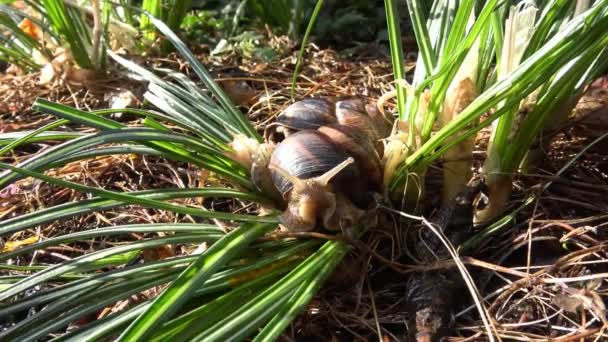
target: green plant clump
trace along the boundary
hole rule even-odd
[[[204,197],[233,198],[264,205],[271,202],[270,195],[259,191],[253,184],[249,169],[235,159],[232,144],[236,137],[254,145],[261,143],[262,138],[168,25],[150,15],[149,20],[186,59],[205,87],[201,88],[183,74],[161,69],[152,72],[110,51],[111,59],[150,83],[144,98],[161,112],[126,109],[87,112],[40,99],[34,105],[36,110],[56,116],[59,120],[35,131],[0,136],[2,155],[21,145],[43,140],[64,141],[15,165],[0,162],[0,190],[28,176],[52,185],[90,194],[87,200],[49,207],[0,222],[0,237],[22,234],[27,237],[33,228],[58,220],[107,209],[134,205],[190,215],[205,223],[121,225],[59,235],[1,254],[2,268],[23,271],[17,275],[0,277],[0,317],[18,316],[33,308],[44,308],[0,333],[0,340],[28,341],[52,337],[59,341],[100,340],[113,337],[121,341],[201,340],[208,341],[243,340],[251,336],[256,341],[276,340],[310,301],[351,248],[341,240],[294,239],[259,240],[277,229],[278,212],[261,215],[214,211],[173,203],[171,199]],[[496,174],[512,176],[547,123],[573,103],[587,84],[608,67],[608,0],[595,1],[584,9],[562,0],[545,1],[537,8],[529,4],[512,6],[511,1],[435,0],[427,20],[422,1],[406,0],[420,52],[413,80],[405,77],[397,0],[385,0],[385,5],[395,78],[399,125],[387,139],[384,158],[384,181],[395,204],[419,200],[424,191],[410,191],[411,179],[424,176],[427,168],[442,156],[457,169],[470,153],[470,140],[479,130],[494,123],[494,131],[484,172],[491,190]],[[188,189],[162,189],[134,192],[111,191],[45,175],[45,171],[71,162],[106,155],[120,154],[154,155],[213,171],[229,186]],[[76,241],[135,233],[146,234],[147,238],[102,249],[53,265],[8,266],[7,261],[37,250]],[[144,299],[126,309],[66,331],[70,323],[156,286],[165,286],[158,296]],[[169,244],[207,246],[192,254],[141,263],[130,263],[141,251]],[[446,171],[444,175],[446,201],[464,186],[467,179]],[[129,127],[108,117],[113,112],[124,112],[144,117],[142,127]],[[95,130],[90,133],[69,133],[52,130],[69,122]],[[490,203],[504,209],[503,194],[490,191]],[[511,43],[515,33],[527,32],[523,47]],[[478,214],[483,223],[495,217]],[[210,223],[215,221],[226,222],[223,227]],[[26,295],[28,290],[38,287],[39,291]]]

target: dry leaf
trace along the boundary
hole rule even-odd
[[[250,105],[253,101],[257,94],[257,93],[248,83],[244,81],[227,80],[221,82],[222,87],[227,94],[237,106],[246,106]]]
[[[580,298],[574,297],[569,296],[564,294],[557,294],[553,297],[552,302],[560,308],[567,312],[574,313],[578,312],[583,305],[583,303]]]
[[[169,245],[162,245],[155,248],[149,249],[142,251],[142,256],[145,261],[151,261],[160,260],[168,258],[175,256],[173,248]]]
[[[38,38],[40,34],[40,30],[38,26],[33,23],[30,19],[26,18],[24,18],[18,25],[19,28],[25,33],[29,36],[34,39],[38,39]]]
[[[31,237],[23,240],[15,241],[7,241],[2,249],[2,253],[7,253],[12,251],[20,247],[21,247],[33,244],[39,241],[39,237],[37,236],[33,236]]]
[[[600,285],[595,281],[590,281],[583,289],[565,288],[565,294],[556,294],[552,300],[554,304],[566,311],[574,313],[582,309],[589,310],[599,317],[604,324],[604,325],[608,326],[608,321],[606,318],[606,308],[602,298],[597,292],[591,289],[595,289]]]
[[[7,185],[4,189],[0,190],[0,199],[9,199],[18,193],[19,191],[20,190],[18,186],[14,184]]]

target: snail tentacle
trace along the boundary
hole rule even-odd
[[[327,186],[328,184],[331,180],[333,178],[341,171],[349,165],[355,162],[353,157],[350,157],[346,159],[346,160],[339,164],[334,167],[322,175],[315,178],[315,180],[324,186]]]

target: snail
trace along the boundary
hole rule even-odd
[[[287,107],[265,131],[266,144],[262,144],[254,156],[251,171],[253,181],[261,190],[282,202],[283,211],[279,218],[282,225],[290,231],[310,231],[318,227],[338,231],[354,224],[373,208],[376,195],[383,194],[380,139],[388,135],[391,127],[390,122],[377,114],[375,107],[358,98],[349,98],[336,100],[315,98],[299,101]]]
[[[311,98],[296,102],[288,107],[277,117],[276,121],[268,125],[264,133],[265,141],[275,143],[279,141],[281,137],[285,138],[297,131],[309,129],[317,129],[323,126],[335,124],[339,124],[355,128],[365,133],[378,149],[382,147],[380,140],[388,136],[392,128],[392,122],[378,111],[375,105],[365,102],[362,98],[350,97],[336,100],[327,98]]]

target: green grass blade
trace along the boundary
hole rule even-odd
[[[7,146],[18,140],[20,140],[15,147],[21,145],[25,143],[30,143],[50,141],[71,140],[69,139],[77,138],[83,136],[83,133],[76,132],[60,131],[54,131],[36,132],[39,130],[26,130],[22,131],[10,132],[0,134],[0,146],[4,146],[3,149]],[[28,136],[27,139],[22,140],[24,136]],[[33,132],[34,134],[30,136]]]
[[[109,335],[114,334],[129,323],[149,307],[150,303],[146,302],[130,308],[121,313],[105,317],[100,320],[96,320],[79,329],[71,331],[59,337],[52,340],[54,342],[70,342],[93,341],[100,341]]]
[[[232,140],[231,132],[239,132],[238,124],[233,121],[231,117],[226,115],[222,108],[183,74],[163,70],[181,86],[165,81],[150,71],[110,51],[107,53],[117,62],[143,79],[150,81],[148,90],[143,96],[155,106],[166,112],[172,119],[180,123],[182,127],[186,127],[201,135],[207,139],[217,144],[222,145]]]
[[[513,106],[544,83],[564,65],[587,49],[591,46],[602,46],[608,39],[608,34],[601,28],[608,24],[608,15],[605,8],[596,4],[595,11],[589,11],[573,19],[559,34],[555,36],[534,54],[524,61],[511,73],[509,77],[494,84],[478,97],[453,120],[436,133],[422,146],[406,159],[405,164],[410,167],[422,160],[426,164],[440,156],[438,149],[441,145],[445,145],[446,138],[454,136],[469,123],[478,118],[502,101],[507,99]],[[393,189],[404,180],[404,165],[399,170],[391,185]],[[585,20],[596,13],[600,16],[590,23]],[[475,128],[477,130],[491,122],[488,118]],[[496,118],[496,115],[491,115],[492,120]],[[446,151],[443,147],[440,151]]]
[[[58,220],[98,211],[106,210],[122,206],[129,203],[118,200],[106,199],[102,197],[95,197],[95,198],[54,206],[23,215],[0,222],[0,236],[5,236],[28,228]],[[179,188],[175,189],[160,189],[130,192],[131,196],[149,199],[162,200],[166,200],[182,198],[213,197],[235,198],[253,201],[257,201],[255,194],[238,191],[232,189],[207,187],[209,188],[183,189]]]
[[[181,274],[161,295],[157,297],[149,308],[131,324],[120,337],[119,341],[137,341],[143,339],[152,334],[151,330],[166,321],[173,313],[177,311],[190,296],[195,288],[204,283],[217,269],[230,260],[241,254],[246,247],[255,239],[275,228],[273,224],[245,224],[233,231],[217,242],[206,251]]]
[[[194,71],[216,98],[225,112],[229,120],[238,124],[239,128],[239,132],[250,138],[262,141],[261,137],[243,114],[239,111],[219,85],[214,81],[212,77],[196,56],[191,53],[186,45],[166,24],[152,16],[148,15],[151,22],[155,25],[158,30],[164,34],[167,38],[176,48],[179,53],[187,60]]]
[[[53,237],[43,241],[29,245],[7,252],[0,254],[0,261],[4,261],[33,251],[46,248],[52,246],[104,236],[111,236],[135,233],[171,232],[180,233],[201,234],[209,237],[211,240],[218,239],[224,234],[222,230],[213,225],[205,224],[192,224],[161,223],[157,224],[123,225],[103,228],[99,228]]]
[[[204,305],[181,316],[165,324],[155,332],[154,336],[150,337],[150,342],[173,341],[189,341],[195,336],[197,332],[216,323],[223,317],[227,315],[235,308],[240,307],[246,303],[248,299],[264,290],[272,281],[276,281],[279,275],[277,274],[269,274],[257,278],[244,284]]]
[[[22,168],[12,166],[4,163],[0,163],[0,169],[4,168],[23,175],[36,178],[44,181],[50,184],[56,185],[114,200],[121,201],[125,203],[140,205],[147,207],[172,211],[178,213],[191,215],[199,217],[223,220],[233,220],[247,222],[254,222],[277,223],[276,217],[259,216],[235,214],[213,211],[209,211],[200,209],[177,205],[155,200],[138,197],[127,194],[91,187],[68,181],[63,180],[32,171]]]
[[[95,69],[97,66],[90,58],[88,50],[91,43],[87,40],[90,36],[88,29],[84,23],[81,13],[71,8],[66,7],[63,1],[57,0],[41,0],[49,20],[54,28],[65,41],[70,48],[75,60],[79,66],[85,69]]]
[[[143,33],[144,38],[152,41],[156,39],[156,33],[154,27],[151,23],[149,19],[146,15],[141,14],[140,19],[140,29]],[[161,12],[162,10],[162,0],[143,0],[141,5],[141,9],[148,12],[152,15],[157,17],[162,18]]]
[[[441,55],[439,63],[440,67],[435,76],[437,77],[431,89],[432,96],[429,105],[428,117],[425,118],[421,132],[421,138],[423,142],[428,140],[440,109],[446,97],[448,88],[461,65],[469,50],[483,29],[488,23],[497,4],[497,0],[490,0],[485,3],[482,10],[468,33],[465,34],[468,22],[474,6],[474,1],[470,0],[461,2],[459,6],[447,41],[444,50],[447,53]]]
[[[328,259],[328,261],[317,274],[316,274],[308,281],[301,284],[296,290],[292,296],[287,302],[264,328],[260,332],[253,341],[274,341],[278,339],[284,331],[299,313],[303,311],[310,301],[317,293],[324,282],[332,273],[341,260],[343,255],[341,251],[337,254]]]
[[[33,110],[49,114],[66,119],[72,122],[99,129],[116,129],[124,127],[126,126],[115,121],[98,115],[94,115],[77,109],[41,98],[37,98],[32,107]]]
[[[36,63],[33,60],[28,52],[21,49],[21,47],[16,45],[11,42],[6,43],[10,46],[0,46],[0,60],[8,63],[16,65],[22,68],[26,71],[34,71],[40,69],[40,66]],[[0,36],[0,44],[5,43],[4,39]]]
[[[67,288],[57,291],[51,291],[50,296],[58,300],[46,306],[45,310],[21,322],[8,333],[7,337],[14,337],[20,339],[27,339],[41,337],[45,334],[66,324],[71,320],[92,311],[88,304],[94,299],[97,305],[102,300],[107,306],[112,301],[127,297],[142,290],[137,285],[153,287],[174,279],[180,271],[186,268],[185,264],[196,260],[199,256],[189,256],[176,258],[134,266],[129,269],[119,269],[113,272],[94,276],[90,279],[85,279],[69,284]],[[232,288],[242,282],[251,283],[246,279],[266,279],[276,278],[278,274],[285,273],[301,258],[300,253],[317,244],[316,240],[292,247],[248,264],[214,274],[201,288],[195,291],[195,295],[199,297],[205,294]],[[12,305],[7,309],[0,310],[5,315],[15,311],[15,307],[19,306],[26,310],[35,305],[45,304],[50,298],[38,295],[37,298],[30,298],[16,305]],[[62,320],[54,320],[49,324],[45,324],[50,318],[63,315]],[[185,266],[175,267],[176,261]],[[29,329],[35,325],[38,329]]]
[[[41,99],[37,99],[33,106],[34,109],[84,125],[102,130],[116,129],[125,128],[126,126],[118,122],[99,116],[121,111],[141,115],[146,115],[161,118],[165,118],[161,115],[154,115],[154,113],[138,110],[128,109],[106,110],[102,110],[91,113],[89,113],[67,106]],[[197,158],[193,158],[188,151],[174,144],[170,144],[157,142],[151,142],[150,145],[168,152],[173,152],[180,158],[190,158],[190,162],[196,163]],[[216,152],[220,152],[220,150],[228,150],[226,145],[216,143]],[[188,123],[184,122],[181,126],[188,127]],[[196,144],[207,143],[204,141]]]
[[[394,75],[394,80],[405,80],[405,61],[403,55],[403,49],[401,41],[400,19],[398,9],[398,4],[396,0],[385,0],[385,4],[387,23],[391,53],[391,57]],[[406,90],[400,82],[395,83],[397,94],[397,105],[400,121],[406,118]]]
[[[155,238],[135,242],[122,246],[113,247],[91,253],[80,257],[74,258],[61,264],[51,266],[21,281],[0,293],[0,301],[3,301],[28,289],[38,284],[45,282],[63,274],[75,272],[84,269],[88,271],[97,268],[102,268],[105,266],[97,266],[92,263],[111,256],[122,254],[127,252],[146,249],[168,244],[179,243],[200,243],[206,241],[207,237],[195,234],[193,235],[186,235]]]
[[[422,60],[424,64],[424,68],[430,73],[434,70],[437,62],[437,57],[433,49],[429,33],[427,28],[421,2],[417,0],[407,0],[407,6],[412,22],[417,43],[419,44],[419,51],[422,56]],[[395,16],[399,20],[398,12],[391,12],[391,16]],[[396,6],[392,4],[391,7],[396,9]],[[387,11],[387,17],[389,16],[388,9]],[[400,31],[398,30],[395,33],[400,33]],[[396,23],[392,25],[398,25],[398,23]],[[390,29],[388,33],[392,33]],[[396,27],[397,30],[399,26]]]
[[[67,120],[59,120],[48,124],[38,129],[26,134],[22,138],[17,139],[3,147],[0,151],[0,156],[6,153],[23,144],[30,142],[34,138],[40,134],[46,131],[65,124],[70,122]]]
[[[317,0],[317,2],[314,9],[306,29],[305,34],[302,40],[299,52],[297,58],[292,78],[291,87],[291,97],[294,98],[295,94],[296,82],[300,72],[302,64],[303,56],[305,51],[306,45],[315,23],[318,15],[323,5],[324,0]]]
[[[250,266],[240,267],[239,274],[228,279],[232,284],[233,290],[209,303],[191,311],[168,322],[160,328],[152,338],[153,341],[159,341],[167,338],[177,341],[189,341],[201,331],[211,326],[232,312],[234,308],[246,303],[252,295],[262,292],[266,288],[259,288],[257,284],[263,280],[264,284],[268,279],[279,280],[279,275],[287,273],[294,268],[311,248],[319,244],[319,241],[308,241],[284,249],[270,255],[262,260],[253,262],[259,265],[251,270],[250,273],[242,273],[243,268],[250,269]],[[244,291],[250,295],[243,298],[240,294]],[[211,284],[211,280],[205,283],[205,289]],[[220,272],[213,277],[220,277],[224,272]],[[255,293],[251,293],[251,288],[255,288]],[[240,301],[236,306],[234,300]]]
[[[49,168],[55,168],[72,162],[86,160],[99,157],[108,156],[131,155],[131,154],[157,156],[164,157],[171,160],[172,155],[145,146],[135,145],[116,145],[118,146],[113,146],[88,149],[80,152],[76,152],[68,156],[59,159],[48,165]]]
[[[43,170],[69,155],[102,144],[122,142],[138,142],[160,148],[164,155],[171,155],[175,159],[193,161],[197,164],[228,179],[248,187],[252,187],[251,181],[248,176],[248,172],[241,165],[236,163],[219,151],[202,142],[198,139],[177,133],[169,133],[147,128],[124,128],[117,130],[108,130],[78,138],[47,150],[20,164],[19,167],[35,170]],[[0,175],[0,188],[23,177],[15,173],[6,172]],[[192,150],[185,150],[185,146]]]
[[[66,326],[71,322],[88,314],[93,313],[117,301],[142,292],[153,287],[161,285],[170,281],[174,277],[173,273],[161,276],[140,277],[125,281],[118,282],[103,289],[96,289],[85,294],[78,293],[64,299],[46,308],[39,314],[23,321],[0,336],[4,340],[35,341],[50,333]],[[77,303],[82,304],[61,315],[56,314],[62,312],[65,305],[72,305]]]
[[[335,266],[343,257],[350,247],[340,241],[328,241],[319,250],[309,257],[291,272],[273,285],[258,295],[251,298],[247,304],[235,309],[231,314],[216,324],[200,333],[194,340],[199,341],[224,341],[228,339],[244,339],[256,329],[274,316],[299,285],[311,281],[328,264]]]

